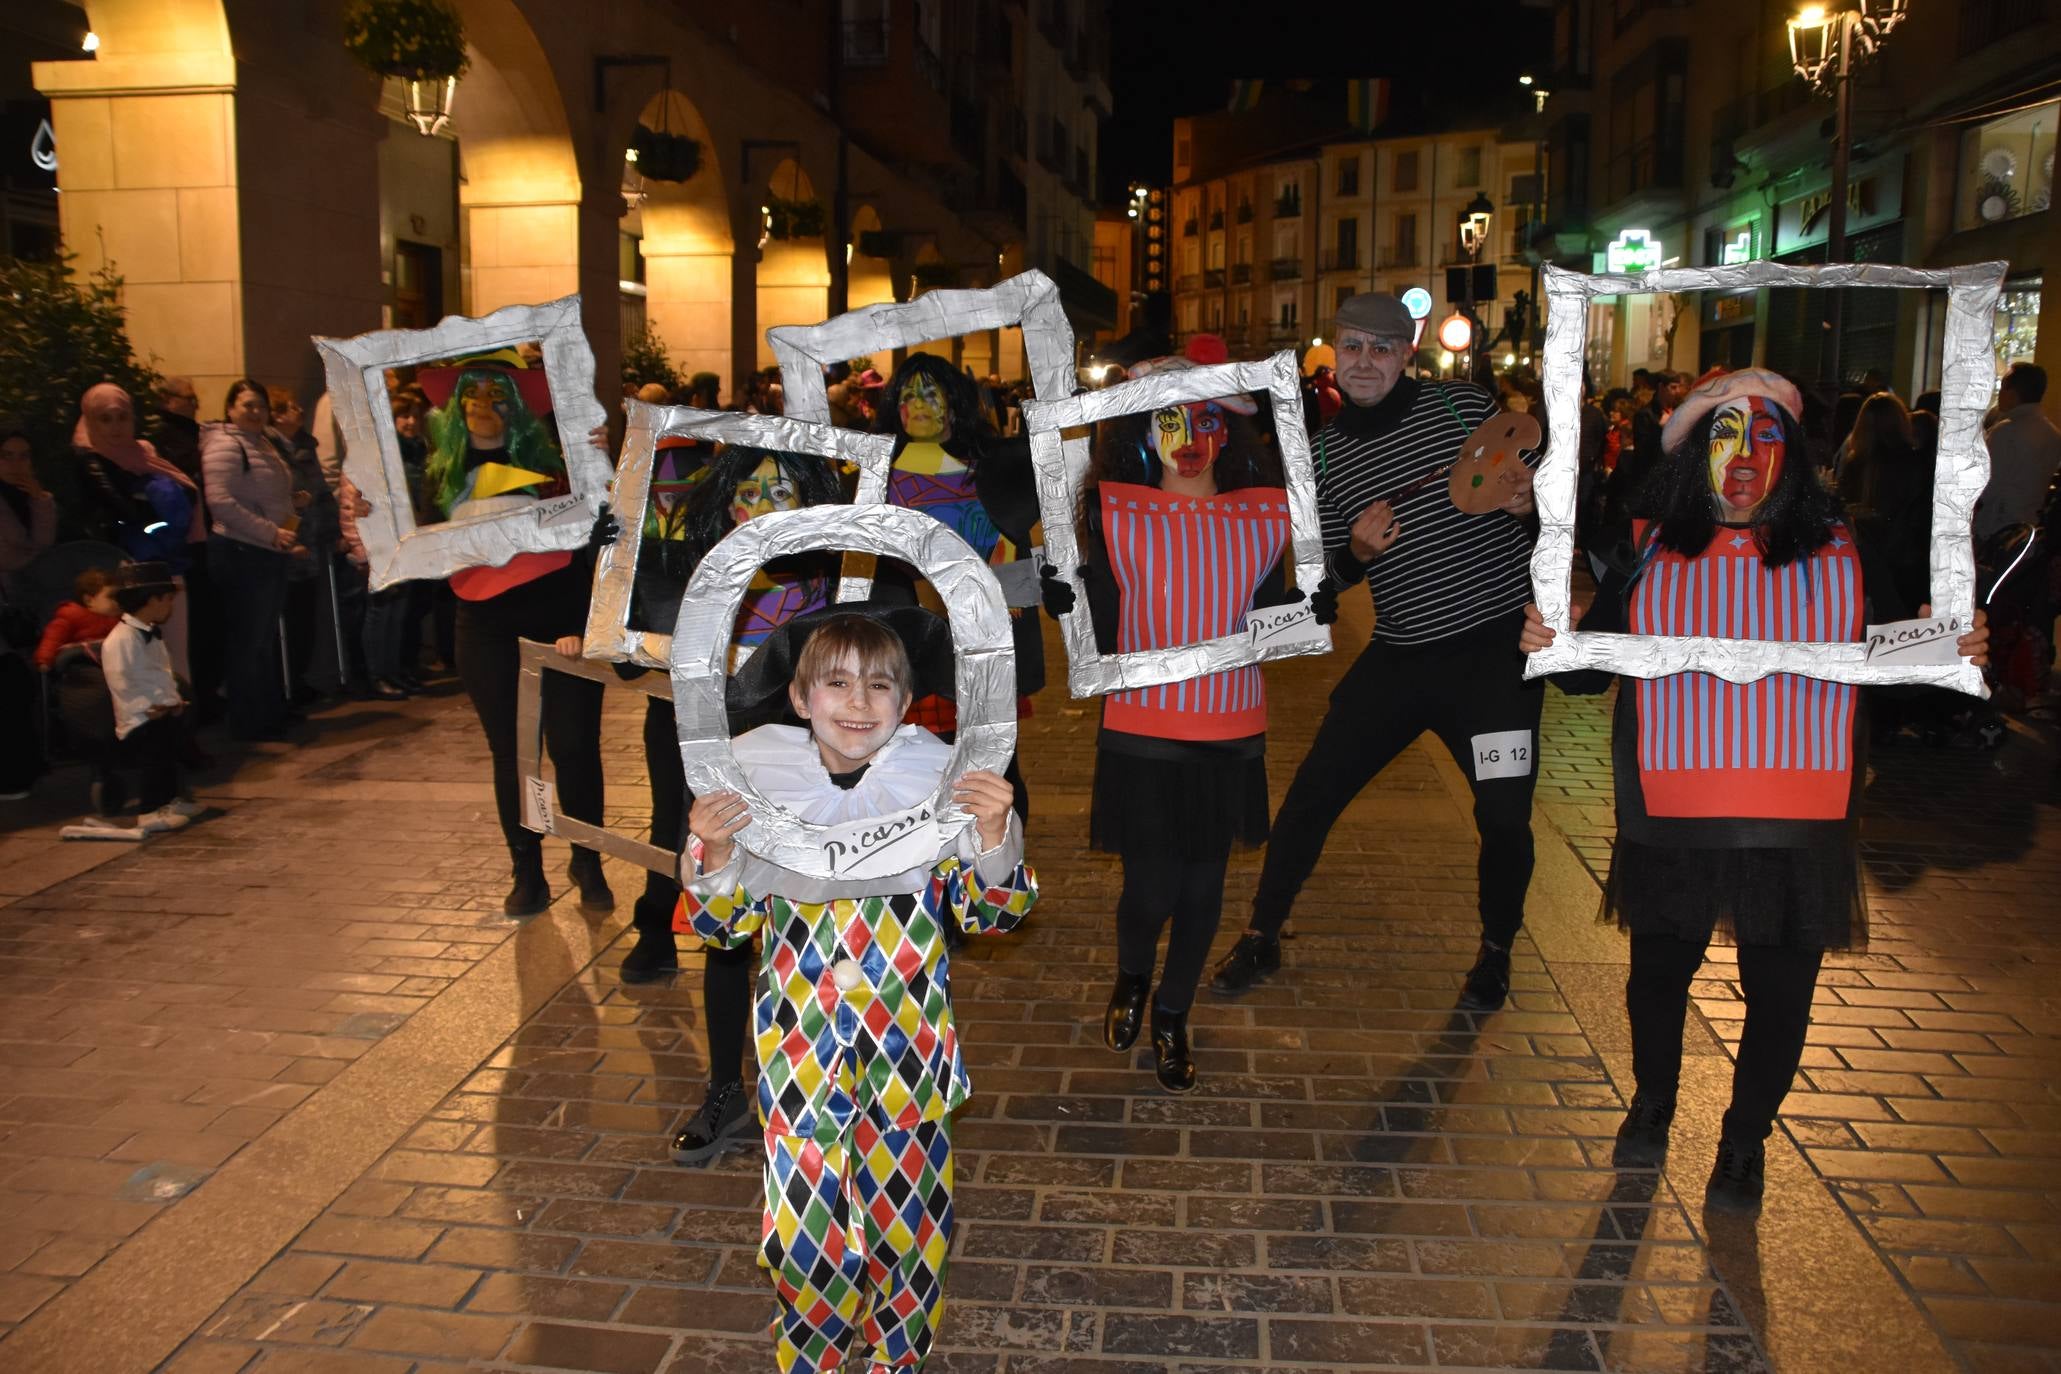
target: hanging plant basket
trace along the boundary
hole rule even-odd
[[[376,74],[423,82],[445,83],[463,75],[469,65],[462,19],[446,0],[357,0],[343,16],[344,46],[356,61]]]
[[[629,142],[629,160],[635,163],[639,172],[645,180],[678,183],[691,180],[701,168],[703,152],[701,143],[693,138],[664,131],[655,131],[639,123]]]
[[[793,200],[771,195],[766,203],[768,222],[768,236],[775,241],[819,237],[824,233],[826,218],[824,208],[819,201],[812,199]]]
[[[913,274],[916,285],[924,289],[949,288],[959,285],[959,270],[947,263],[925,263],[914,265]]]

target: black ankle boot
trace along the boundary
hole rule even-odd
[[[655,892],[648,891],[635,902],[633,921],[638,936],[637,941],[620,966],[620,979],[626,985],[642,985],[671,979],[679,970],[677,949],[672,925],[673,901],[666,891]]]
[[[592,913],[605,913],[614,910],[615,899],[604,875],[599,854],[592,850],[574,847],[567,871],[568,876],[579,890],[581,910]]]
[[[1764,1190],[1765,1147],[1763,1142],[1739,1142],[1721,1136],[1714,1168],[1707,1185],[1706,1206],[1723,1211],[1750,1214],[1760,1210]]]
[[[1618,1129],[1613,1150],[1613,1164],[1620,1168],[1647,1168],[1657,1166],[1663,1162],[1668,1151],[1670,1127],[1676,1111],[1676,1098],[1671,1095],[1636,1093],[1625,1118]]]
[[[1506,1001],[1510,986],[1511,950],[1498,945],[1484,937],[1480,943],[1476,962],[1466,976],[1459,1005],[1467,1009],[1489,1011],[1499,1010]]]
[[[1150,974],[1134,975],[1119,970],[1105,1015],[1103,1034],[1104,1043],[1109,1049],[1120,1052],[1128,1051],[1135,1043],[1141,1028],[1150,981]]]
[[[1188,1093],[1196,1087],[1196,1070],[1192,1059],[1187,1029],[1188,1011],[1172,1012],[1161,1007],[1155,1001],[1151,1009],[1152,1039],[1157,1081],[1170,1093]]]
[[[545,911],[551,903],[551,895],[545,876],[540,845],[512,850],[513,885],[504,901],[504,914],[512,918],[530,917]]]

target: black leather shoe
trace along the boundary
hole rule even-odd
[[[672,926],[672,902],[669,898],[669,888],[655,893],[648,891],[634,903],[633,924],[639,936],[620,966],[620,979],[626,985],[641,985],[670,980],[679,972],[677,947]]]
[[[605,913],[614,910],[615,899],[604,875],[599,854],[591,850],[575,847],[567,870],[568,876],[579,889],[581,910],[591,913]]]
[[[1150,974],[1134,975],[1119,970],[1105,1015],[1103,1034],[1104,1043],[1112,1051],[1127,1052],[1135,1043],[1141,1029],[1147,995],[1150,989]]]
[[[1676,1098],[1636,1093],[1626,1117],[1618,1129],[1612,1158],[1615,1166],[1622,1168],[1655,1168],[1664,1161],[1669,1145],[1669,1130],[1676,1111]]]
[[[675,1162],[681,1164],[699,1164],[721,1151],[751,1123],[750,1102],[742,1082],[734,1081],[726,1084],[712,1084],[702,1105],[674,1136],[671,1147]]]
[[[1187,1028],[1188,1012],[1171,1012],[1155,1004],[1151,1008],[1152,1037],[1157,1081],[1170,1093],[1188,1093],[1196,1087],[1196,1070],[1192,1058]]]
[[[366,691],[366,696],[372,699],[387,701],[406,700],[410,695],[407,689],[390,680],[380,679],[372,684]]]
[[[1484,938],[1480,943],[1476,962],[1467,974],[1460,1001],[1462,1007],[1475,1010],[1495,1011],[1503,1006],[1509,993],[1511,951]]]
[[[1763,1143],[1743,1144],[1721,1137],[1715,1165],[1706,1189],[1706,1206],[1723,1211],[1750,1214],[1760,1210],[1764,1191],[1765,1148]]]
[[[552,899],[544,872],[541,847],[517,850],[513,854],[513,884],[504,902],[504,915],[513,918],[532,917],[548,909]]]
[[[1258,935],[1247,931],[1213,970],[1211,985],[1214,991],[1228,995],[1239,995],[1281,967],[1281,946],[1278,938]]]

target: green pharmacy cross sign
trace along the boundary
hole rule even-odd
[[[1612,274],[1640,272],[1659,269],[1662,265],[1662,248],[1649,231],[1642,229],[1625,229],[1605,249],[1605,270]]]

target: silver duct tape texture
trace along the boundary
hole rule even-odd
[[[823,368],[863,355],[1004,327],[1020,327],[1028,359],[1034,396],[1048,400],[1070,396],[1076,391],[1075,339],[1053,280],[1033,269],[986,288],[932,290],[908,303],[871,305],[813,326],[782,325],[766,333],[781,368],[786,412],[790,416],[827,424],[831,419]],[[854,505],[885,504],[892,456],[863,461]],[[870,578],[846,577],[839,589],[840,600],[862,599],[870,593]],[[1076,440],[1080,459],[1086,462],[1086,440]]]
[[[862,863],[833,864],[823,848],[827,830],[765,800],[749,783],[731,750],[725,697],[732,626],[752,574],[766,561],[817,550],[847,550],[894,557],[913,564],[936,587],[949,611],[955,651],[955,688],[959,725],[952,754],[929,809],[941,823],[946,853],[972,817],[952,802],[952,782],[970,770],[1002,771],[1014,750],[1016,733],[1015,669],[1010,624],[999,585],[981,558],[958,536],[928,515],[886,505],[816,507],[761,516],[736,529],[701,560],[690,581],[672,639],[671,679],[681,751],[689,789],[698,796],[725,789],[742,795],[753,818],[737,838],[746,851],[768,864],[810,880],[817,897],[869,895],[879,890],[879,879],[911,868],[905,853],[880,872]]]
[[[892,451],[893,436],[868,434],[786,416],[756,415],[647,404],[633,399],[624,402],[628,421],[613,490],[613,508],[623,531],[615,543],[598,550],[583,652],[586,657],[667,669],[672,663],[672,635],[634,629],[629,624],[634,584],[658,443],[663,438],[686,437],[814,456],[860,465],[885,462]]]
[[[1699,670],[1742,684],[1776,672],[1860,684],[1932,684],[1986,697],[1981,671],[1966,662],[1942,665],[1868,665],[1863,645],[1581,633],[1569,627],[1583,361],[1590,301],[1600,296],[1767,287],[1925,289],[1947,291],[1939,452],[1935,472],[1931,551],[1933,610],[1973,623],[1974,567],[1970,525],[1974,505],[1987,483],[1989,464],[1980,424],[1996,376],[1990,340],[1994,312],[2007,264],[1996,261],[1935,270],[1870,263],[1806,267],[1756,262],[1722,267],[1667,269],[1635,274],[1588,275],[1545,267],[1546,329],[1543,384],[1549,427],[1549,452],[1536,473],[1535,497],[1542,527],[1531,563],[1534,599],[1557,638],[1552,647],[1527,657],[1527,677],[1584,667],[1649,678]]]
[[[1061,618],[1071,695],[1084,697],[1178,681],[1271,659],[1329,652],[1331,637],[1259,647],[1246,636],[1228,636],[1189,646],[1105,656],[1098,653],[1082,572],[1074,515],[1089,473],[1089,442],[1062,439],[1062,431],[1169,406],[1247,392],[1266,392],[1271,398],[1290,506],[1295,585],[1307,595],[1323,577],[1323,550],[1309,440],[1302,422],[1300,382],[1293,352],[1286,349],[1265,360],[1158,372],[1108,388],[1055,401],[1026,401],[1023,408],[1031,445],[1048,561],[1074,589],[1076,609]]]
[[[526,793],[544,783],[541,702],[544,675],[551,671],[599,682],[607,689],[664,697],[671,690],[667,679],[653,674],[626,683],[608,666],[561,656],[553,646],[525,640],[521,644],[516,732],[518,775]],[[555,807],[540,815],[534,807],[525,807],[524,826],[595,849],[670,877],[676,875],[678,857],[672,850],[555,812]]]
[[[323,360],[327,387],[346,446],[345,471],[373,509],[357,523],[368,557],[371,589],[380,590],[404,580],[441,578],[466,567],[503,565],[518,553],[573,550],[587,543],[592,521],[606,495],[611,469],[608,453],[593,446],[587,435],[608,418],[595,396],[595,363],[580,324],[581,297],[576,294],[543,305],[506,307],[484,318],[448,317],[428,330],[381,330],[344,339],[313,338]],[[553,403],[553,418],[573,494],[512,512],[417,529],[384,380],[385,369],[437,361],[533,341],[541,345]]]

